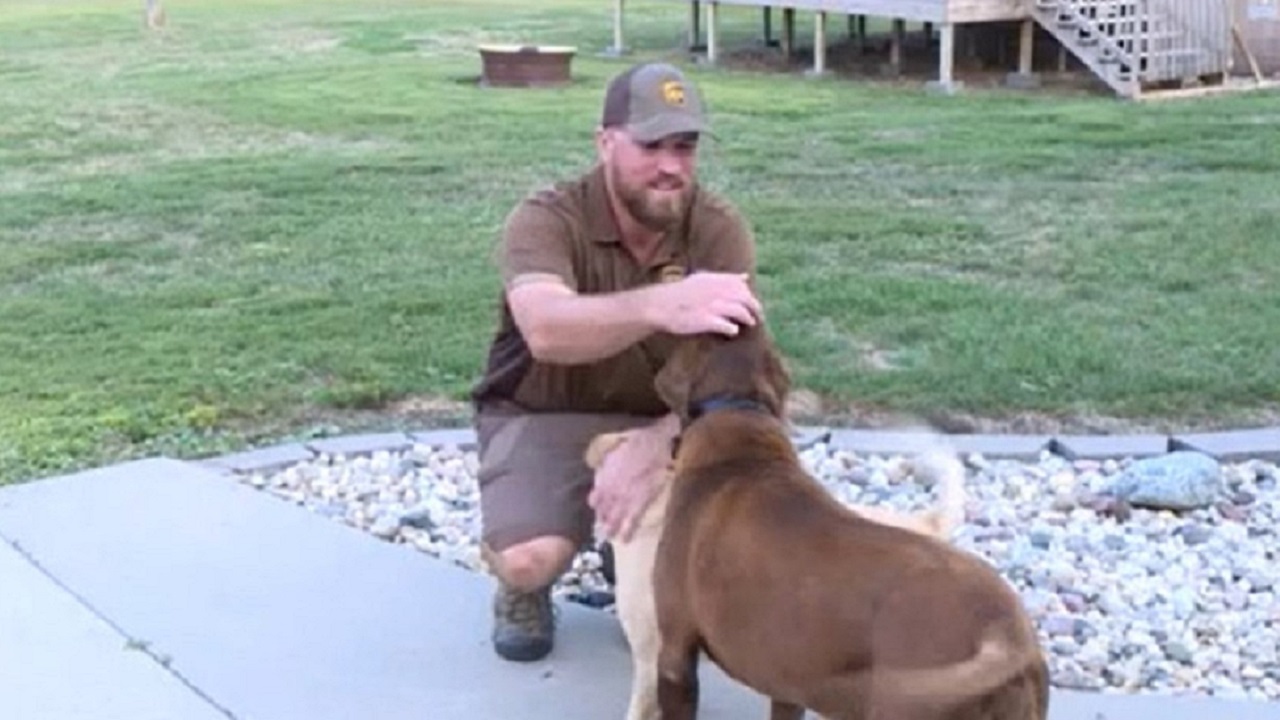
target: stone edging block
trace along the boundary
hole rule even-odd
[[[1103,435],[1054,437],[1050,451],[1069,460],[1085,459],[1094,460],[1149,457],[1165,454],[1171,450],[1170,438],[1165,435],[1148,434],[1144,435],[1115,436]]]
[[[465,451],[476,450],[478,443],[475,431],[471,428],[446,428],[434,430],[410,433],[410,437],[417,443],[428,445],[454,445]]]
[[[1178,434],[1170,438],[1170,450],[1191,450],[1206,453],[1223,462],[1237,462],[1255,458],[1280,463],[1280,426],[1274,427],[1228,431],[1212,433]]]
[[[1150,457],[1180,450],[1200,451],[1222,462],[1237,462],[1253,459],[1280,462],[1280,426],[1213,433],[1063,436],[1047,435],[941,434],[942,441],[963,455],[977,454],[987,458],[1035,462],[1046,452],[1071,460],[1084,459],[1095,460]],[[378,433],[341,436],[302,443],[290,443],[198,460],[198,464],[212,471],[240,473],[269,472],[315,458],[317,454],[344,455],[365,455],[380,451],[404,451],[416,444],[435,446],[452,445],[469,452],[478,448],[474,429],[463,427],[403,433]],[[866,429],[843,429],[818,426],[793,426],[789,437],[800,452],[824,442],[834,449],[874,455],[907,455],[929,446],[938,437],[925,432]]]
[[[867,454],[890,455],[913,454],[936,443],[936,436],[925,432],[868,430],[862,429],[833,429],[830,434],[829,445],[834,449]]]
[[[790,439],[798,451],[804,451],[820,443],[828,442],[830,438],[830,429],[821,427],[793,426],[790,430]]]
[[[1045,452],[1050,451],[1053,441],[1052,436],[1046,435],[963,434],[944,436],[944,441],[962,455],[976,454],[989,459],[1003,459],[1036,463]]]
[[[240,473],[269,472],[312,459],[315,455],[300,443],[289,443],[267,447],[201,460],[200,464],[215,471],[224,470]]]
[[[375,433],[333,437],[308,442],[307,446],[316,453],[331,455],[364,455],[381,451],[394,452],[404,451],[412,447],[413,440],[409,435],[402,433]]]
[[[882,455],[909,455],[940,442],[963,455],[977,454],[987,458],[998,458],[1033,461],[1038,460],[1041,454],[1050,448],[1053,437],[1045,435],[944,434],[940,435],[923,432],[837,429],[831,432],[831,444],[833,448],[865,454]]]

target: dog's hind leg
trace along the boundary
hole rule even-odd
[[[633,669],[631,699],[626,718],[630,720],[661,720],[657,700],[658,656],[661,643],[651,578],[660,528],[646,525],[639,528],[635,537],[629,542],[619,544],[614,548],[618,571],[617,596],[617,612],[631,650]]]
[[[697,669],[699,654],[699,639],[695,633],[689,632],[675,635],[665,633],[658,658],[658,670],[657,693],[662,720],[695,720],[699,699],[699,684]]]
[[[769,720],[803,720],[805,712],[804,708],[793,704],[780,701],[775,699],[771,701]]]

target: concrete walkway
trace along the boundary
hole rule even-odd
[[[557,650],[544,662],[518,666],[498,660],[488,646],[490,579],[444,563],[404,546],[393,545],[240,484],[214,468],[246,463],[243,455],[200,464],[156,458],[0,489],[0,718],[19,720],[209,720],[343,720],[374,716],[381,720],[586,719],[622,718],[628,696],[630,669],[625,641],[612,615],[575,605],[563,605]],[[1146,695],[1126,696],[1054,691],[1052,720],[1259,720],[1280,718],[1280,704]],[[704,662],[703,719],[765,717],[764,702]],[[368,436],[342,442],[370,445]],[[282,449],[253,454],[260,461]]]

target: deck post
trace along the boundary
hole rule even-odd
[[[624,39],[624,0],[614,0],[613,25],[613,45],[605,49],[602,54],[608,56],[620,56],[626,54]]]
[[[1033,73],[1033,47],[1035,24],[1033,19],[1027,18],[1022,21],[1020,28],[1018,69],[1006,77],[1006,85],[1011,88],[1022,89],[1029,89],[1037,87],[1039,83],[1038,77]]]
[[[694,52],[703,49],[701,25],[701,9],[699,0],[691,0],[691,6],[688,45],[688,50]]]
[[[814,50],[812,74],[816,76],[823,75],[826,71],[827,33],[827,12],[818,10],[815,14],[814,39]]]
[[[854,33],[856,38],[856,47],[859,54],[865,54],[867,47],[867,15],[850,16],[850,21],[857,27],[850,33]]]
[[[905,38],[905,19],[894,19],[892,23],[892,31],[890,45],[890,55],[888,65],[882,68],[882,74],[896,77],[901,74],[903,46]]]
[[[767,6],[762,9],[763,37],[765,47],[773,47],[778,44],[773,37],[773,15],[771,6]]]
[[[718,10],[719,2],[713,0],[705,3],[706,15],[707,59],[708,63],[714,65],[718,59],[718,48],[719,44],[718,31]]]
[[[783,28],[782,51],[785,58],[790,58],[794,52],[795,44],[795,9],[787,7],[783,9]]]
[[[1033,69],[1033,51],[1034,33],[1035,25],[1034,20],[1028,18],[1023,21],[1020,28],[1019,53],[1019,64],[1018,69],[1021,74],[1031,74]]]
[[[955,23],[945,20],[941,23],[939,30],[939,56],[938,79],[927,84],[926,89],[931,92],[948,95],[954,94],[962,87],[962,83],[955,81],[954,76],[955,39],[956,29]]]
[[[942,24],[940,42],[939,67],[939,83],[945,86],[950,86],[953,82],[953,78],[955,43],[955,27],[953,23],[947,21]]]

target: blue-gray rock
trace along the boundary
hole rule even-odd
[[[422,501],[399,516],[399,524],[401,525],[429,531],[435,528],[437,524],[433,518],[435,507],[432,502]],[[438,515],[438,510],[434,513]]]
[[[1097,628],[1088,620],[1084,618],[1075,618],[1073,629],[1073,635],[1078,642],[1084,642],[1099,635]]]
[[[1163,648],[1165,655],[1171,660],[1183,664],[1192,664],[1194,660],[1193,652],[1182,641],[1174,640],[1164,643]]]
[[[1206,454],[1190,451],[1176,451],[1165,455],[1138,460],[1114,478],[1107,491],[1133,505],[1158,509],[1190,510],[1212,506],[1225,490],[1221,468],[1218,462]]]
[[[1169,600],[1174,612],[1175,616],[1178,620],[1184,620],[1188,619],[1195,613],[1198,604],[1195,590],[1184,587],[1180,587],[1173,590]]]
[[[1243,577],[1250,585],[1253,591],[1271,591],[1275,585],[1276,581],[1275,577],[1269,574],[1262,567],[1251,567],[1244,570]]]
[[[1213,536],[1213,529],[1203,524],[1197,523],[1189,523],[1178,528],[1174,533],[1175,536],[1181,536],[1184,543],[1188,546],[1193,546],[1205,543]]]
[[[1081,535],[1070,535],[1065,538],[1063,545],[1065,549],[1069,552],[1079,556],[1087,555],[1091,552],[1092,548],[1088,538]]]

